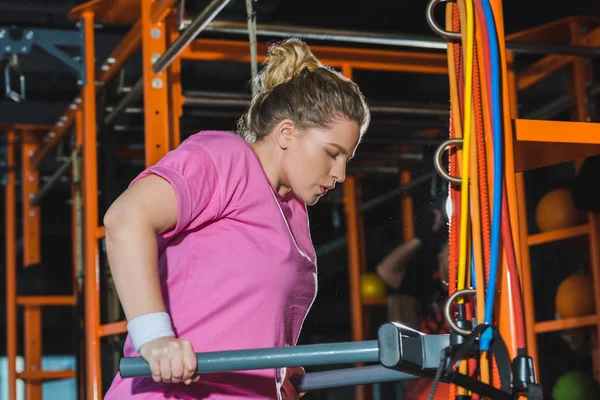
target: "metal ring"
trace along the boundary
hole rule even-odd
[[[445,304],[444,309],[444,316],[448,324],[452,330],[464,336],[469,336],[472,332],[472,330],[465,329],[458,326],[454,320],[451,315],[451,306],[457,297],[461,297],[467,295],[476,295],[476,289],[464,289],[454,292],[448,299]]]
[[[462,183],[461,177],[456,177],[450,176],[442,166],[442,160],[443,152],[448,148],[453,145],[463,144],[463,139],[456,138],[454,139],[450,139],[442,143],[436,150],[434,157],[434,166],[439,175],[447,181],[453,183],[458,184]]]
[[[462,37],[460,32],[453,32],[447,31],[443,29],[439,26],[435,20],[434,16],[434,12],[435,8],[443,0],[432,0],[427,4],[426,15],[426,19],[430,27],[436,34],[449,41],[461,41]]]

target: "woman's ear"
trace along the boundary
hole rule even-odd
[[[294,122],[290,119],[284,119],[275,126],[273,134],[276,141],[280,148],[287,149],[295,138],[296,128]]]

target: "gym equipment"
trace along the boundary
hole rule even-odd
[[[593,281],[591,274],[578,273],[570,276],[561,282],[557,290],[555,297],[555,301],[556,311],[561,318],[568,318],[592,315],[595,310],[594,292]]]
[[[371,298],[377,298],[385,296],[386,292],[386,289],[384,284],[379,277],[379,276],[374,273],[365,273],[361,275],[360,286],[361,284],[361,296],[366,299]]]
[[[595,400],[600,398],[600,387],[593,377],[581,371],[571,371],[561,376],[556,382],[552,391],[552,398],[555,400]]]
[[[530,399],[541,399],[541,388],[533,382],[533,377],[531,362],[518,357],[515,362],[513,375],[506,347],[499,334],[493,327],[480,325],[467,337],[455,335],[427,335],[393,322],[387,322],[379,327],[377,340],[367,341],[295,346],[291,347],[197,353],[197,373],[205,373],[290,367],[300,365],[304,367],[323,365],[362,363],[378,363],[369,366],[310,373],[293,377],[292,382],[299,391],[303,391],[423,378],[433,379],[435,388],[437,382],[453,383],[493,400],[512,400],[518,393]],[[498,361],[502,386],[498,389],[456,371],[452,368],[457,362],[476,350],[478,337],[486,327],[495,331],[492,349]],[[146,377],[152,375],[148,363],[141,357],[121,358],[120,373],[123,378]]]
[[[571,190],[564,188],[558,188],[550,191],[543,196],[538,203],[536,209],[536,223],[541,232],[546,232],[558,229],[571,227],[584,222],[585,218],[584,212],[576,208],[574,196]]]

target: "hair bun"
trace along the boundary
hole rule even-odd
[[[273,45],[269,48],[265,67],[261,73],[261,82],[264,91],[269,92],[275,87],[288,81],[306,69],[310,71],[314,71],[322,65],[311,51],[308,45],[299,39],[293,38]]]

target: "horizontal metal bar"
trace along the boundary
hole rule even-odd
[[[79,47],[81,44],[81,32],[72,30],[46,29],[34,29],[30,30],[24,29],[24,33],[29,32],[33,32],[33,38],[37,40],[41,38],[46,41],[51,43],[56,46],[60,46]]]
[[[309,366],[378,362],[379,358],[379,349],[377,340],[370,341],[292,346],[288,347],[246,350],[239,350],[197,353],[197,372],[202,373],[279,368],[295,366]],[[121,358],[120,365],[120,373],[123,378],[150,376],[151,372],[148,363],[141,357]]]
[[[369,152],[359,151],[354,158],[359,159],[364,159],[368,158],[381,160],[381,159],[397,161],[422,161],[424,157],[422,153],[419,153],[400,151],[392,153],[380,152]]]
[[[295,37],[308,40],[333,41],[347,43],[357,43],[421,48],[443,50],[447,47],[444,41],[435,37],[403,35],[393,35],[380,33],[364,32],[318,28],[281,25],[256,24],[256,32],[258,36],[278,37],[282,38]],[[247,36],[247,28],[246,24],[234,22],[222,21],[215,21],[206,27],[206,32],[210,32],[242,35]],[[189,24],[189,20],[185,20],[184,24]]]
[[[394,166],[371,166],[367,165],[363,166],[357,165],[359,166],[353,166],[347,167],[347,173],[350,174],[366,173],[385,174],[397,174],[401,171],[398,167]]]
[[[360,367],[318,372],[314,372],[295,376],[290,379],[298,392],[306,392],[314,390],[362,385],[375,383],[394,382],[416,379],[420,377],[379,365]]]
[[[184,100],[184,106],[194,106],[215,107],[219,106],[226,107],[247,107],[251,100],[250,96],[237,93],[220,93],[193,91],[187,91],[183,94]],[[449,114],[449,106],[443,105],[419,104],[396,104],[382,105],[375,103],[369,105],[369,110],[373,113],[405,114],[425,116],[438,116],[447,117]]]
[[[48,180],[39,191],[32,196],[29,202],[30,206],[35,207],[40,205],[42,201],[45,197],[55,185],[59,182],[61,178],[70,168],[72,164],[72,159],[71,157],[66,161],[64,162]],[[80,149],[74,150],[79,156]]]
[[[277,25],[257,24],[257,36],[278,37],[283,38],[294,37],[309,40],[329,41],[347,43],[356,43],[437,50],[446,50],[448,44],[444,39],[432,36],[401,35],[345,30]],[[555,54],[594,57],[600,56],[600,48],[583,46],[555,45],[506,41],[506,49],[518,54],[533,54],[540,55]],[[215,21],[206,27],[206,32],[233,34],[247,36],[247,26],[243,23],[224,21]],[[184,26],[190,22],[185,21]]]
[[[427,173],[416,178],[411,180],[410,182],[395,189],[389,192],[371,199],[363,204],[359,209],[359,212],[363,212],[363,213],[372,209],[379,205],[384,203],[395,197],[400,195],[404,195],[410,190],[418,186],[431,180],[433,172],[431,173]]]
[[[176,57],[184,50],[187,45],[194,40],[199,33],[203,31],[218,14],[231,0],[213,0],[203,11],[199,16],[194,19],[175,41],[155,63],[153,66],[153,70],[155,73],[159,73],[169,66]]]

